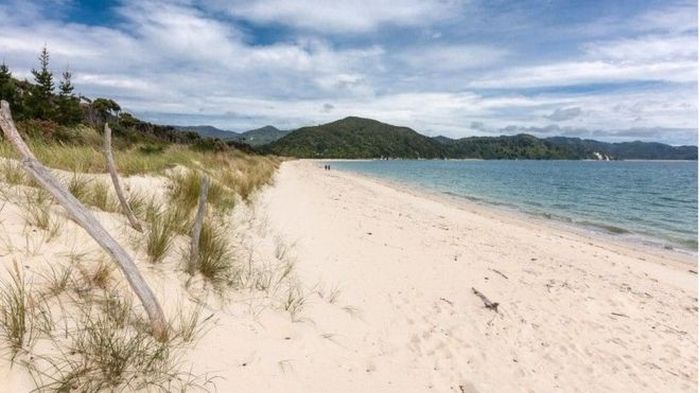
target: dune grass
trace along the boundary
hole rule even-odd
[[[41,229],[46,233],[48,240],[50,240],[57,236],[62,226],[63,222],[59,217],[51,214],[52,199],[48,192],[41,189],[26,189],[23,191],[24,199],[20,205],[22,207],[25,220],[28,225]]]
[[[191,168],[206,169],[213,173],[213,169],[240,171],[242,173],[230,177],[237,190],[254,189],[267,183],[279,164],[279,160],[273,157],[251,156],[236,150],[219,152],[197,151],[185,145],[171,144],[155,152],[147,151],[140,145],[114,151],[115,161],[120,174],[127,176],[138,174],[158,173],[178,165]],[[28,145],[37,158],[47,167],[74,172],[91,173],[106,173],[106,161],[100,145],[68,145],[37,140],[28,140]],[[0,157],[17,159],[18,155],[6,141],[0,139]],[[250,174],[256,174],[248,182],[252,185],[237,186]],[[222,177],[222,183],[227,184]],[[214,177],[220,177],[216,173]]]
[[[95,306],[95,304],[83,304],[81,315],[74,323],[75,327],[61,333],[66,339],[54,341],[54,345],[62,349],[56,355],[36,355],[39,360],[27,365],[39,392],[65,392],[77,390],[86,392],[117,391],[184,391],[197,390],[206,391],[212,379],[199,377],[181,369],[178,360],[178,355],[187,344],[180,337],[164,342],[160,342],[154,338],[146,328],[147,324],[134,313],[131,302],[113,295],[102,302],[108,306]]]
[[[225,228],[221,226],[216,226],[205,220],[201,233],[199,241],[199,253],[193,264],[187,253],[185,270],[191,274],[200,273],[216,290],[221,290],[225,287],[230,287],[237,281],[236,277],[239,273],[235,263],[232,245],[229,239],[226,235]]]
[[[31,321],[30,319],[32,315],[29,304],[29,297],[24,279],[16,263],[10,275],[11,277],[10,281],[4,281],[0,283],[0,332],[4,342],[8,344],[12,355],[13,360],[19,351],[29,346],[34,338]]]
[[[12,160],[2,160],[0,167],[0,180],[10,185],[22,185],[27,183],[28,181],[27,177],[24,171],[20,166],[19,162]]]
[[[45,282],[39,282],[40,291],[29,287],[16,265],[11,280],[0,285],[0,339],[9,347],[13,361],[21,354],[21,361],[16,362],[27,369],[34,381],[37,392],[160,391],[209,391],[213,386],[212,378],[191,374],[179,363],[180,355],[201,333],[204,321],[200,306],[189,311],[175,310],[179,324],[171,324],[168,341],[160,342],[151,334],[150,327],[140,308],[135,306],[133,296],[124,296],[111,274],[112,268],[102,261],[94,268],[85,261],[78,268],[52,269],[49,274],[39,275]],[[62,310],[61,324],[55,323],[49,312],[39,307],[44,301],[51,302],[51,308]]]
[[[201,334],[203,324],[214,315],[204,317],[199,306],[189,312],[178,310],[170,325],[169,341],[162,343],[153,339],[142,309],[133,304],[133,296],[125,296],[109,260],[71,257],[70,263],[51,265],[48,274],[35,276],[44,279],[39,291],[29,286],[18,272],[0,286],[0,342],[8,346],[14,359],[19,355],[35,381],[38,391],[181,391],[191,387],[203,389],[212,381],[183,371],[178,361],[178,353]],[[211,152],[194,150],[187,146],[172,144],[160,149],[142,149],[138,146],[115,151],[117,166],[121,175],[151,174],[168,176],[168,190],[164,196],[155,191],[153,195],[129,191],[128,198],[132,209],[145,225],[142,243],[149,261],[157,263],[169,257],[179,236],[190,236],[192,217],[197,204],[201,176],[210,176],[209,211],[199,242],[199,254],[194,265],[185,267],[186,271],[200,276],[217,291],[239,288],[245,283],[264,282],[260,287],[285,287],[293,264],[272,265],[265,271],[248,272],[253,279],[244,279],[245,270],[237,264],[233,237],[226,223],[239,200],[250,201],[255,192],[271,182],[279,161],[273,158],[247,155],[238,151]],[[30,147],[39,160],[48,167],[73,172],[70,176],[60,175],[71,193],[84,204],[108,212],[120,212],[112,186],[106,178],[87,175],[106,172],[99,134],[90,129],[81,129],[84,145],[72,145],[29,140]],[[16,161],[0,160],[0,182],[16,185],[29,185],[24,203],[28,225],[58,234],[51,220],[51,197],[33,185]],[[280,303],[294,318],[304,306],[303,292],[292,289]],[[0,157],[18,158],[12,148],[0,139]],[[56,323],[41,305],[46,302],[62,316]],[[37,340],[42,341],[38,352],[27,353]]]
[[[146,252],[149,258],[150,262],[155,263],[161,262],[172,247],[174,238],[182,228],[182,224],[180,221],[182,217],[179,211],[173,210],[166,212],[160,212],[152,215],[149,221],[149,227],[146,236]]]

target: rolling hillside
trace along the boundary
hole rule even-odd
[[[206,125],[200,125],[198,126],[173,126],[176,130],[183,131],[188,131],[195,132],[201,136],[205,138],[217,138],[225,141],[228,140],[239,140],[240,134],[236,132],[225,130],[220,129],[212,126]]]
[[[409,128],[390,125],[374,120],[355,117],[348,117],[337,121],[317,126],[303,127],[264,147],[264,150],[280,155],[307,158],[379,158],[383,157],[400,158],[442,158],[446,154],[443,146],[429,138]]]
[[[242,133],[238,136],[238,140],[253,146],[261,146],[275,141],[287,135],[291,131],[280,130],[273,126],[268,125],[263,127],[247,131]]]

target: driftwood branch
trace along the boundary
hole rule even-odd
[[[198,200],[198,208],[196,214],[191,236],[190,259],[189,269],[191,274],[196,270],[199,251],[199,242],[204,219],[206,215],[207,207],[207,201],[209,185],[209,180],[207,176],[203,176],[200,181],[200,192]]]
[[[114,161],[111,142],[111,129],[105,121],[104,132],[104,153],[106,158],[108,170],[120,204],[132,227],[139,232],[144,232],[141,225],[135,216],[124,195]]]
[[[492,271],[495,273],[496,273],[506,279],[508,279],[508,277],[503,273],[498,270],[490,268],[488,269]]]
[[[165,340],[167,336],[167,324],[161,308],[156,298],[135,264],[129,255],[82,204],[39,162],[22,139],[17,130],[11,115],[9,104],[5,101],[0,101],[0,126],[6,138],[20,154],[20,163],[25,171],[31,175],[43,188],[50,192],[59,204],[64,207],[70,217],[88,233],[117,263],[132,288],[142,303],[149,317],[153,333],[158,339]]]
[[[472,290],[474,294],[480,298],[483,302],[485,307],[494,311],[498,313],[498,309],[499,303],[490,301],[485,295],[476,289],[472,287]]]

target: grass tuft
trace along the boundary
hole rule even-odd
[[[22,185],[28,183],[27,178],[25,173],[18,162],[13,160],[2,160],[2,166],[0,170],[0,178],[6,183],[13,185]]]
[[[0,333],[4,342],[8,344],[11,355],[12,361],[20,351],[28,349],[33,343],[36,336],[32,321],[34,315],[31,309],[30,298],[24,278],[19,268],[16,262],[13,268],[10,272],[10,281],[0,281]]]
[[[205,221],[203,225],[199,241],[199,254],[193,267],[188,257],[186,269],[190,274],[198,271],[209,282],[216,288],[220,289],[227,285],[231,285],[235,278],[236,272],[232,247],[222,227],[214,227],[210,222]]]
[[[294,286],[290,285],[287,292],[287,295],[284,300],[282,306],[285,311],[289,312],[290,316],[293,321],[297,321],[299,315],[305,306],[306,300],[302,290],[298,286]]]
[[[48,192],[42,189],[26,189],[24,192],[25,199],[23,204],[21,205],[24,211],[24,218],[29,225],[42,229],[48,234],[48,238],[51,239],[57,236],[62,226],[62,222],[57,218],[51,215],[51,197]]]
[[[146,236],[146,252],[151,262],[156,263],[161,262],[172,247],[174,236],[182,230],[182,215],[176,210],[171,210],[167,212],[160,212],[152,211],[150,214],[150,227]]]
[[[194,170],[188,170],[183,174],[175,174],[170,176],[170,183],[168,196],[171,204],[184,211],[191,211],[197,206],[200,190],[201,174]],[[235,205],[235,193],[227,187],[222,185],[214,179],[211,179],[207,198],[207,202],[215,208],[223,212],[230,211]]]

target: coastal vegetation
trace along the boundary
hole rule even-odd
[[[170,309],[166,335],[154,334],[136,298],[118,274],[108,254],[98,252],[75,222],[68,220],[52,195],[25,173],[14,145],[0,134],[0,195],[1,255],[14,262],[0,276],[0,355],[13,366],[19,365],[33,381],[36,391],[162,391],[213,390],[212,376],[195,374],[180,360],[191,349],[205,323],[196,310],[213,299],[225,299],[240,290],[258,291],[256,277],[282,277],[263,293],[282,312],[294,316],[299,312],[282,306],[288,297],[285,289],[298,287],[286,261],[278,264],[249,258],[242,264],[238,228],[231,228],[235,213],[251,210],[256,192],[272,182],[280,160],[275,157],[257,154],[246,145],[201,137],[195,133],[144,122],[126,112],[113,99],[100,98],[92,100],[74,95],[69,72],[64,72],[57,92],[54,88],[54,76],[50,70],[48,49],[42,50],[33,83],[14,79],[5,64],[0,69],[0,99],[8,102],[19,133],[37,159],[79,202],[99,217],[114,238],[141,264],[139,268],[159,268],[150,278],[194,300]],[[124,179],[128,204],[144,228],[142,233],[126,224],[125,213],[107,176],[102,131],[107,122],[113,131],[112,145],[117,168]],[[189,254],[184,245],[189,237],[201,179],[206,177],[211,184],[206,203],[212,207],[206,213],[195,266],[188,266]],[[48,243],[50,252],[36,250]]]
[[[236,141],[245,143],[251,146],[261,146],[275,141],[289,134],[291,131],[282,130],[270,125],[239,133],[232,131],[222,130],[212,126],[172,126],[176,129],[182,131],[191,131],[196,133],[203,137],[216,138],[226,141]]]

